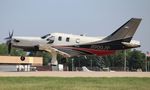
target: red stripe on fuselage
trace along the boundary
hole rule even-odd
[[[94,54],[99,55],[97,56],[109,55],[115,53],[115,50],[97,50],[93,49],[81,48],[72,48],[72,49],[84,51]]]
[[[94,49],[82,48],[71,47],[61,46],[57,46],[55,47],[64,48],[68,48],[76,50],[78,50],[86,52],[93,54],[95,54],[99,56],[109,55],[115,53],[115,50],[98,50]]]

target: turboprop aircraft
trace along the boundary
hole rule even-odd
[[[133,36],[139,25],[142,19],[138,18],[132,18],[120,27],[114,32],[108,36],[104,37],[90,37],[83,35],[77,35],[61,33],[52,33],[39,37],[22,37],[13,36],[13,32],[11,33],[9,33],[9,37],[5,38],[7,40],[8,50],[9,54],[11,51],[11,47],[21,48],[22,49],[26,51],[37,51],[42,50],[49,51],[52,55],[52,64],[57,64],[57,60],[56,58],[58,53],[66,57],[78,56],[83,55],[97,55],[99,56],[112,54],[116,52],[118,50],[122,50],[127,49],[140,47],[140,42],[135,40],[132,40]]]

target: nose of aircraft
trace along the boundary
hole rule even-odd
[[[29,50],[32,49],[30,50],[34,49],[35,46],[42,44],[47,44],[48,41],[45,39],[40,38],[42,37],[25,37],[15,36],[14,38],[13,33],[14,32],[10,33],[9,31],[9,36],[5,38],[7,46],[8,46],[8,54],[12,53],[11,52],[12,47],[16,47],[20,48],[24,50]]]

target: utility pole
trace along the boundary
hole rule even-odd
[[[124,50],[124,71],[126,71],[126,50]]]

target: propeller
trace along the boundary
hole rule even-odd
[[[6,43],[8,47],[8,54],[10,54],[11,53],[12,43],[11,43],[14,31],[11,32],[13,33],[9,32],[9,36],[4,39],[7,40]]]
[[[13,33],[9,32],[9,36],[4,39],[7,40],[12,39],[14,31],[11,32]]]

